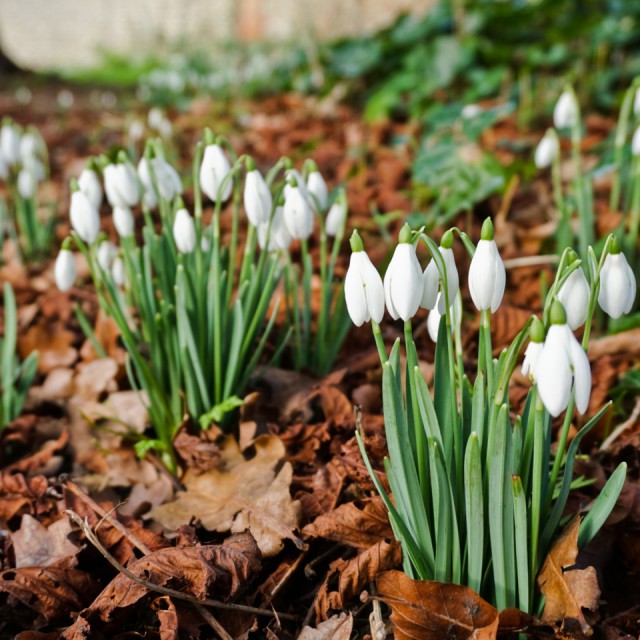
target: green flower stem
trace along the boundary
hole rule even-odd
[[[494,392],[493,381],[494,377],[493,366],[493,359],[491,333],[491,313],[490,309],[481,310],[480,339],[481,348],[479,355],[479,368],[486,372],[488,399],[492,398]]]
[[[531,470],[532,475],[531,490],[531,512],[530,535],[529,574],[531,582],[530,597],[527,611],[531,611],[533,606],[534,582],[538,573],[539,565],[538,551],[541,517],[541,510],[543,506],[542,483],[542,475],[548,472],[544,467],[544,459],[543,450],[545,445],[544,436],[544,422],[546,418],[546,410],[537,394],[537,390],[534,386],[532,404],[535,404],[534,425],[533,464]]]
[[[621,182],[621,177],[624,154],[624,147],[626,142],[631,113],[636,91],[638,87],[637,79],[626,92],[622,104],[615,137],[614,150],[614,164],[613,179],[610,200],[610,211],[618,211],[620,204]]]
[[[311,257],[308,250],[308,242],[304,238],[301,242],[301,253],[303,272],[303,296],[302,319],[302,330],[303,342],[301,346],[302,350],[302,358],[303,366],[309,364],[309,350],[311,335],[311,290],[313,269],[312,264]]]
[[[628,214],[629,226],[629,232],[625,239],[630,256],[636,253],[640,224],[640,157],[634,156],[632,164],[632,193],[630,206]]]
[[[371,322],[371,326],[375,341],[378,352],[380,358],[381,364],[383,364],[388,361],[388,356],[382,335],[381,329],[379,324],[372,320]]]
[[[588,186],[582,173],[581,158],[581,118],[577,116],[576,121],[571,130],[572,155],[574,175],[574,196],[576,200],[579,219],[580,223],[578,238],[579,242],[580,256],[586,258],[588,247],[594,244],[594,220],[592,208],[587,195],[587,190]]]
[[[551,170],[552,178],[554,199],[559,216],[558,226],[556,232],[556,245],[558,249],[562,250],[573,245],[573,237],[569,212],[566,201],[563,194],[561,172],[561,161],[560,154],[557,154],[553,161]]]
[[[328,279],[327,250],[327,235],[321,220],[320,223],[320,270],[321,292],[321,303],[316,330],[315,343],[312,355],[312,366],[314,370],[324,373],[324,355],[329,353],[329,350],[325,348],[326,340],[326,328],[328,308],[331,303],[332,281]]]

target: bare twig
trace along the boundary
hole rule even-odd
[[[225,610],[239,611],[272,618],[277,617],[289,620],[298,621],[299,617],[289,614],[281,613],[249,606],[231,603],[227,603],[210,599],[198,599],[191,595],[152,583],[137,576],[121,564],[110,554],[97,537],[87,522],[72,510],[68,509],[64,512],[81,528],[87,538],[114,568],[131,580],[151,591],[156,592],[197,605],[204,605]]]
[[[539,255],[525,256],[504,260],[504,265],[506,269],[511,269],[525,267],[557,264],[559,261],[559,257],[554,254],[550,254],[546,255]]]

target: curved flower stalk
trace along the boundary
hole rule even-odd
[[[372,322],[383,370],[382,395],[389,457],[384,466],[393,499],[383,487],[366,454],[360,431],[356,435],[369,474],[387,507],[394,532],[402,546],[405,572],[412,578],[466,584],[500,609],[515,606],[526,612],[536,612],[540,603],[536,577],[559,531],[572,483],[574,463],[580,441],[592,429],[606,408],[587,421],[566,450],[568,429],[575,404],[581,413],[588,409],[591,379],[588,358],[568,326],[558,291],[571,286],[581,262],[565,253],[546,301],[543,319],[531,318],[496,361],[489,351],[483,359],[484,326],[480,325],[480,365],[473,384],[465,375],[463,358],[454,355],[450,328],[457,326],[456,309],[429,331],[436,341],[433,389],[429,389],[419,366],[410,323],[405,323],[406,370],[401,364],[399,339],[389,353],[376,332],[377,323]],[[463,232],[458,234],[478,265],[482,266],[486,282],[476,273],[470,291],[485,318],[500,301],[504,286],[496,276],[497,270],[491,223],[485,222],[477,249]],[[627,465],[619,465],[579,528],[578,544],[581,549],[590,541],[615,504],[623,484]],[[514,408],[509,406],[509,384],[528,336],[529,340],[522,372],[534,379],[522,415],[514,416]],[[614,241],[610,238],[591,278],[584,345],[588,343],[588,333],[595,308],[602,269]],[[566,413],[555,457],[552,453],[551,414],[558,415]],[[438,246],[420,232],[441,274],[446,273],[445,260]],[[367,319],[368,303],[361,293],[352,316],[356,323]],[[406,298],[413,289],[408,265],[405,270]],[[407,247],[412,235],[407,227],[401,239]],[[437,304],[429,315],[439,316]]]
[[[443,236],[439,249],[443,259],[445,267],[444,279],[439,273],[436,262],[433,258],[423,273],[423,293],[420,306],[427,309],[434,309],[437,303],[439,315],[444,315],[446,308],[445,297],[449,302],[449,306],[454,305],[459,288],[459,278],[452,249],[453,241],[453,231],[448,231]],[[446,281],[447,296],[440,295],[444,289],[444,280]]]
[[[46,145],[37,130],[33,127],[21,128],[9,118],[5,118],[0,129],[0,178],[6,185],[9,196],[8,201],[11,229],[10,234],[15,240],[16,252],[24,262],[30,262],[43,259],[51,250],[55,219],[50,210],[45,218],[38,201],[39,184],[48,176],[48,161]]]

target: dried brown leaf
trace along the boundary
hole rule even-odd
[[[379,576],[377,582],[380,597],[392,610],[391,618],[394,628],[394,635],[397,640],[440,640],[444,638],[455,639],[493,640],[497,637],[499,618],[497,610],[472,590],[465,586],[428,581],[414,581],[399,571],[388,571]]]
[[[73,346],[76,337],[74,333],[59,327],[55,328],[48,325],[38,324],[31,327],[23,334],[18,337],[18,346],[20,354],[23,359],[36,349],[39,353],[38,370],[43,373],[47,373],[58,367],[68,367],[76,361],[78,353]]]
[[[66,566],[75,566],[75,557],[80,549],[69,540],[68,536],[72,531],[70,521],[65,517],[60,519],[46,527],[30,515],[26,514],[22,516],[21,525],[17,532],[11,534],[14,550],[16,567],[44,567],[67,560]]]
[[[302,630],[297,640],[350,640],[353,627],[353,619],[352,614],[343,613],[336,615],[321,623],[315,629],[306,625]]]
[[[283,540],[289,538],[300,547],[303,543],[292,533],[300,521],[300,504],[291,498],[290,491],[293,467],[287,461],[278,472],[276,470],[286,451],[280,439],[274,436],[260,436],[255,442],[255,456],[247,461],[234,438],[227,438],[221,448],[221,467],[199,475],[190,470],[185,475],[183,481],[186,491],[178,493],[176,501],[154,508],[149,515],[168,529],[176,529],[196,516],[208,530],[240,532],[248,528],[256,539],[263,555],[270,556],[277,554],[283,546]]]
[[[577,544],[580,522],[580,517],[575,517],[552,546],[538,577],[538,583],[545,598],[545,605],[541,620],[545,623],[555,624],[569,618],[578,620],[584,633],[588,633],[591,629],[584,616],[582,609],[596,610],[601,595],[594,567],[583,569],[570,569],[575,565],[578,554]]]

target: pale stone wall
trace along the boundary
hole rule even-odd
[[[370,33],[391,23],[400,12],[425,13],[436,0],[0,0],[0,45],[5,53],[20,66],[37,70],[90,67],[100,63],[107,52],[139,58],[150,54],[161,55],[184,42],[195,48],[231,41],[298,41],[312,37],[324,40],[350,35]]]

